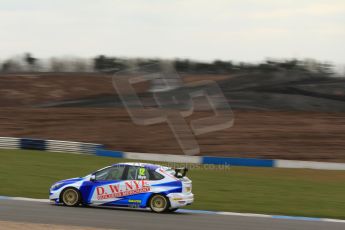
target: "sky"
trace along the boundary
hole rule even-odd
[[[339,0],[226,0],[136,0],[21,0],[0,0],[0,60],[29,51],[39,58],[70,55],[81,57],[91,57],[101,54],[124,57],[179,58],[185,58],[207,61],[219,59],[249,62],[256,62],[271,58],[311,58],[345,65],[345,0]]]

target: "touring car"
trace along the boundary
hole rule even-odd
[[[194,196],[192,192],[192,181],[186,176],[187,168],[180,168],[174,169],[158,165],[142,163],[119,163],[98,170],[84,177],[75,178],[59,181],[51,186],[49,199],[55,204],[63,204],[66,206],[77,206],[81,205],[100,206],[112,206],[142,208],[149,208],[154,212],[159,212],[174,211],[181,207],[192,204],[194,200]]]

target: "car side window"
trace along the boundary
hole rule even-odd
[[[164,176],[155,171],[151,171],[151,180],[160,180],[166,178]]]
[[[125,168],[125,166],[113,166],[102,170],[95,173],[95,177],[96,181],[99,180],[121,180],[122,178],[123,173]]]
[[[132,166],[131,165],[128,169],[128,171],[126,179],[129,180],[150,180],[150,175],[149,170],[144,167]]]

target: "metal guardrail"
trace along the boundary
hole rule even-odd
[[[263,167],[288,168],[303,168],[325,170],[345,170],[345,163],[336,163],[324,162],[306,161],[284,160],[265,159],[245,158],[223,157],[196,156],[176,155],[153,153],[141,153],[129,152],[115,151],[104,149],[104,146],[100,144],[53,140],[47,140],[27,138],[0,137],[0,149],[24,149],[43,150],[51,152],[65,152],[72,153],[91,154],[99,156],[111,157],[135,160],[142,160],[166,162],[186,163],[205,164],[223,165],[232,166]]]
[[[18,138],[6,137],[0,137],[0,149],[19,149],[20,147],[20,142]]]
[[[23,149],[40,150],[44,150],[52,152],[62,152],[79,153],[96,154],[96,150],[104,146],[100,144],[90,143],[74,142],[70,141],[48,140],[38,139],[24,138],[0,137],[0,148],[5,149]]]

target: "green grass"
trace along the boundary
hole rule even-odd
[[[232,167],[226,170],[216,169],[191,169],[188,174],[193,181],[193,192],[195,196],[195,203],[188,208],[196,209],[275,214],[322,217],[338,218],[345,219],[345,171],[331,171],[295,169],[258,168]],[[12,150],[0,150],[0,195],[31,197],[36,198],[47,198],[50,185],[58,180],[85,175],[99,168],[118,162],[129,160],[103,157],[34,151]]]

